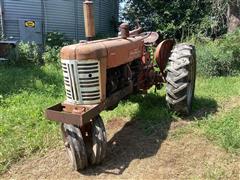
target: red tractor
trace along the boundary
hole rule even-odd
[[[51,120],[61,122],[62,131],[66,148],[71,161],[72,165],[75,170],[81,170],[91,165],[95,165],[101,163],[106,155],[107,143],[106,132],[103,121],[99,115],[101,111],[114,109],[121,100],[132,94],[139,93],[147,93],[148,89],[155,85],[157,89],[161,89],[166,82],[166,101],[170,109],[181,114],[189,114],[191,110],[194,93],[196,73],[196,62],[195,47],[188,44],[179,44],[175,45],[175,41],[171,40],[164,40],[156,46],[159,37],[156,32],[151,32],[141,33],[142,28],[138,26],[135,30],[129,31],[128,24],[125,23],[120,26],[120,32],[118,37],[94,41],[91,41],[95,34],[93,18],[92,5],[92,1],[84,1],[84,10],[86,34],[88,41],[68,46],[62,48],[61,53],[61,61],[64,78],[66,97],[65,101],[46,110],[46,117]],[[154,58],[151,59],[150,52],[148,52],[149,47],[156,47]]]

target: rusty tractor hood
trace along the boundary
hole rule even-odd
[[[125,64],[134,60],[135,59],[142,57],[144,50],[143,52],[144,46],[144,40],[145,36],[144,35],[140,36],[132,37],[126,38],[128,39],[123,39],[119,37],[115,38],[111,38],[103,40],[94,41],[83,43],[76,44],[63,47],[61,51],[61,59],[64,60],[75,60],[79,61],[84,60],[89,60],[96,59],[100,61],[103,59],[107,59],[107,68],[110,68],[117,67],[120,65]]]

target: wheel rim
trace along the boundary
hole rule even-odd
[[[187,105],[190,109],[192,102],[194,89],[195,79],[194,81],[195,75],[195,64],[194,66],[195,61],[194,57],[190,57],[192,58],[191,63],[189,66],[190,67],[189,71],[190,71],[188,78],[188,82],[189,84],[187,90]]]
[[[190,81],[189,84],[190,84],[187,90],[187,103],[188,107],[190,107],[192,102],[192,94],[193,90],[192,85],[192,81]]]

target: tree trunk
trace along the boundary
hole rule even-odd
[[[228,32],[232,32],[236,30],[240,25],[240,1],[238,0],[229,0],[228,5]]]

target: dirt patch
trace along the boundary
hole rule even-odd
[[[21,162],[15,165],[5,174],[0,178],[9,179],[97,179],[145,179],[192,179],[221,178],[240,179],[240,158],[229,154],[221,149],[213,145],[203,137],[194,135],[193,133],[185,134],[181,139],[171,139],[167,138],[168,134],[175,130],[176,127],[184,126],[187,122],[173,122],[166,132],[162,129],[149,136],[145,135],[143,131],[139,126],[139,121],[128,122],[117,119],[110,122],[106,125],[108,133],[108,155],[104,162],[100,166],[92,167],[80,173],[72,171],[70,166],[64,149],[60,148],[49,152],[42,157],[35,157]]]
[[[240,106],[240,97],[234,97],[232,98],[231,98],[226,101],[221,105],[221,109],[219,109],[219,111],[221,110],[221,112],[227,112],[235,108]]]

